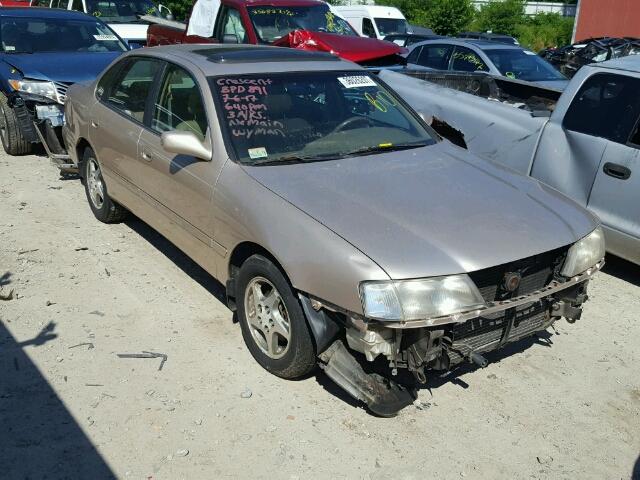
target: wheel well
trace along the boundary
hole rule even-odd
[[[229,276],[226,284],[227,296],[227,301],[230,308],[235,311],[236,284],[236,280],[238,272],[243,263],[249,258],[254,255],[259,254],[264,256],[273,262],[276,267],[280,270],[290,284],[291,283],[285,271],[275,257],[267,250],[263,247],[253,242],[243,242],[236,246],[230,256],[228,271]]]
[[[78,166],[79,174],[82,178],[83,172],[82,164],[83,162],[84,152],[86,148],[90,148],[89,142],[82,137],[78,142],[76,146],[76,153],[78,161]]]

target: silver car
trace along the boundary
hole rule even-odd
[[[424,41],[411,46],[407,59],[408,65],[426,67],[436,70],[443,70],[467,72],[483,72],[493,75],[531,82],[545,87],[563,90],[568,84],[569,80],[549,63],[534,53],[517,45],[512,45],[495,41],[468,39],[444,39]]]
[[[392,415],[413,400],[412,391],[392,379],[403,368],[424,383],[429,370],[448,370],[465,361],[486,366],[485,353],[544,329],[562,316],[573,322],[580,317],[589,279],[604,263],[603,235],[594,216],[565,197],[535,181],[478,158],[440,138],[385,84],[364,69],[331,55],[272,47],[182,45],[138,50],[121,57],[92,84],[70,88],[64,137],[85,184],[89,206],[101,222],[117,222],[131,211],[168,238],[226,286],[229,305],[237,314],[248,349],[262,367],[283,378],[296,378],[310,373],[318,362],[329,376],[378,415]],[[389,378],[366,373],[352,352],[356,351],[369,362],[382,357],[389,364]]]

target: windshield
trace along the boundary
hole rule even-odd
[[[542,81],[565,80],[567,79],[550,64],[532,52],[519,49],[494,49],[484,51],[494,64],[499,71],[506,77],[527,81]]]
[[[46,52],[102,52],[125,51],[126,47],[107,26],[99,22],[88,20],[47,19],[16,17],[2,17],[0,21],[0,39],[4,52],[12,54]]]
[[[358,35],[347,22],[330,11],[328,5],[320,5],[309,7],[250,7],[248,11],[259,40],[263,43],[272,43],[283,37],[292,31],[301,29],[310,31],[331,33],[342,35]]]
[[[374,18],[379,32],[382,37],[393,34],[407,33],[408,29],[408,22],[404,19],[380,18]]]
[[[138,18],[144,15],[148,15],[156,17],[162,17],[155,5],[149,0],[86,0],[87,9],[87,13],[109,23],[145,23]]]
[[[402,103],[373,76],[365,72],[320,72],[233,76],[211,78],[210,85],[218,102],[222,125],[236,158],[243,164],[272,164],[326,160],[419,147],[434,143],[434,138]]]

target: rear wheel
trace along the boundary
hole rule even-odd
[[[84,152],[82,165],[84,170],[85,190],[90,207],[95,217],[102,222],[107,223],[116,223],[122,221],[128,213],[126,209],[112,200],[108,194],[106,185],[103,178],[99,164],[92,149],[87,147]]]
[[[289,379],[301,377],[310,372],[316,365],[316,354],[310,331],[300,304],[287,280],[273,262],[261,255],[254,255],[245,261],[238,274],[238,291],[239,295],[238,314],[244,340],[253,357],[265,369],[278,376]]]
[[[20,129],[17,118],[13,109],[8,104],[8,100],[5,95],[0,93],[0,139],[5,152],[10,155],[24,155],[30,153],[32,149],[31,143],[25,140]]]

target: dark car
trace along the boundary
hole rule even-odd
[[[546,49],[540,52],[539,55],[550,63],[565,75],[571,78],[584,66],[593,63],[598,63],[631,55],[636,55],[640,54],[640,39],[628,37],[623,38],[611,37],[601,37],[599,38],[593,38],[562,47]]]
[[[29,8],[0,8],[0,37],[2,49],[0,53],[0,137],[4,150],[11,155],[28,154],[32,149],[33,144],[43,143],[55,153],[62,153],[61,128],[64,116],[63,107],[68,87],[73,83],[91,81],[118,56],[128,49],[127,44],[99,19],[79,12],[33,7]]]
[[[394,34],[386,36],[383,40],[392,42],[402,47],[408,47],[412,45],[423,41],[445,38],[432,32],[432,34],[417,34],[413,33],[399,34]]]
[[[456,36],[460,38],[482,40],[490,41],[512,45],[519,45],[519,42],[513,37],[508,35],[502,34],[498,34],[486,32],[462,32]]]

